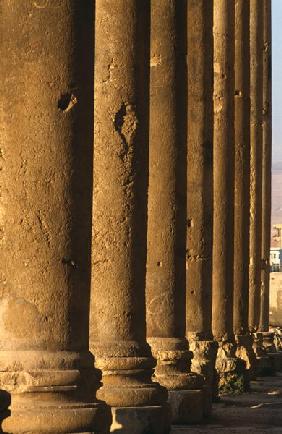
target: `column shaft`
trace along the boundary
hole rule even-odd
[[[219,344],[216,363],[216,367],[219,377],[219,391],[226,391],[235,390],[241,392],[244,388],[244,371],[245,363],[235,357],[235,350],[233,328],[233,263],[234,227],[233,223],[234,207],[234,84],[234,28],[235,4],[227,0],[214,0],[214,124],[213,139],[214,143],[213,156],[213,259],[212,282],[212,325],[213,333]]]
[[[263,125],[262,152],[262,256],[263,260],[262,281],[261,307],[260,322],[260,331],[265,332],[269,332],[269,259],[270,249],[271,227],[271,150],[272,146],[271,113],[271,0],[263,0],[264,12],[264,23],[263,30],[264,36],[263,59]]]
[[[1,111],[1,176],[0,221],[1,229],[0,270],[1,290],[0,313],[0,375],[1,397],[5,391],[11,395],[11,416],[3,421],[1,427],[4,431],[16,433],[29,432],[43,433],[88,432],[106,432],[108,424],[98,410],[100,405],[88,403],[89,395],[93,396],[98,386],[93,367],[93,358],[88,351],[88,321],[90,278],[92,161],[92,126],[93,13],[91,1],[86,1],[83,8],[77,7],[77,2],[64,0],[52,5],[50,1],[42,2],[3,0],[1,4],[1,81],[3,85]]]
[[[211,289],[212,277],[211,273],[212,251],[212,211],[213,207],[212,200],[213,191],[212,186],[213,101],[212,97],[213,87],[213,48],[212,21],[213,13],[212,2],[205,2],[205,0],[191,0],[188,4],[188,150],[187,167],[188,185],[187,216],[188,220],[187,241],[187,254],[186,263],[187,277],[186,282],[187,286],[186,297],[187,322],[186,327],[188,334],[194,334],[200,339],[208,340],[212,338],[211,325]]]
[[[213,150],[213,13],[213,4],[204,0],[189,0],[188,5],[188,122],[187,153],[187,226],[186,251],[186,331],[190,347],[194,354],[191,369],[203,375],[209,387],[213,388],[213,377],[216,352],[216,342],[212,340],[212,252],[213,190],[212,186],[213,166],[212,156]]]
[[[213,311],[212,326],[214,335],[217,340],[233,341],[233,326],[232,322],[233,314],[233,225],[234,165],[234,9],[228,0],[214,0],[214,127],[213,138],[214,142],[213,157],[213,268],[212,276],[213,296]]]
[[[179,251],[178,239],[179,205],[177,194],[178,184],[180,180],[178,168],[183,160],[184,148],[180,140],[178,119],[183,108],[177,105],[176,81],[177,77],[177,30],[176,3],[169,0],[151,0],[151,62],[150,85],[150,127],[149,178],[148,215],[148,242],[146,291],[147,305],[147,336],[168,338],[173,337],[183,339],[185,332],[185,280],[181,271],[185,266],[185,245],[184,252]]]
[[[256,331],[259,325],[260,313],[261,283],[261,252],[262,230],[262,113],[263,59],[263,2],[259,0],[250,0],[250,94],[251,100],[250,123],[250,223],[250,252],[249,275],[249,324],[251,331]]]
[[[249,282],[249,207],[250,201],[249,196],[250,174],[250,52],[249,31],[250,5],[248,0],[237,0],[235,3],[235,171],[234,224],[234,317],[234,331],[236,335],[243,335],[248,333]]]
[[[148,411],[150,416],[154,413],[159,415],[159,405],[166,397],[166,392],[151,380],[152,369],[154,365],[149,346],[146,342],[145,311],[146,222],[146,209],[148,166],[148,102],[149,80],[149,7],[136,0],[119,0],[114,2],[106,0],[96,0],[96,9],[95,54],[94,153],[93,251],[92,310],[91,319],[91,347],[95,354],[97,366],[103,370],[103,386],[98,392],[98,397],[105,400],[113,407],[138,407],[128,411],[130,420],[140,411]],[[122,422],[125,410],[114,409],[114,421]],[[163,432],[164,428],[159,419],[156,430],[151,433]],[[111,429],[118,429],[119,425]]]
[[[182,95],[179,96],[177,82],[185,83],[186,76],[185,59],[185,46],[186,38],[183,20],[185,13],[184,2],[151,0],[151,62],[150,85],[150,137],[149,170],[148,221],[148,243],[146,293],[147,315],[147,337],[157,361],[155,375],[157,380],[169,390],[169,398],[173,414],[173,422],[185,423],[202,419],[202,404],[195,405],[198,395],[202,395],[201,390],[192,390],[202,385],[202,378],[189,372],[191,356],[185,336],[185,242],[182,241],[186,226],[186,210],[180,197],[186,189],[186,180],[184,175],[186,170],[186,144],[183,138],[183,116],[185,116],[185,104],[182,104]],[[184,402],[186,409],[179,418],[179,409],[183,407]],[[194,410],[192,419],[192,407],[189,407],[189,397]],[[200,413],[200,417],[195,420],[195,413]]]
[[[249,306],[249,245],[250,197],[249,193],[250,177],[250,2],[247,0],[236,0],[235,5],[235,90],[234,94],[235,100],[235,178],[234,201],[234,291],[233,324],[237,347],[236,355],[246,362],[246,367],[250,378],[254,377],[255,373],[255,355],[252,346],[253,341],[252,336],[249,332],[248,320]]]

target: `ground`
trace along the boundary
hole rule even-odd
[[[251,383],[251,393],[247,393],[235,396],[227,396],[221,399],[221,402],[214,404],[213,415],[206,425],[202,425],[173,427],[171,434],[188,434],[193,433],[198,434],[212,433],[245,434],[282,433],[282,372],[274,377],[269,377],[259,378]]]

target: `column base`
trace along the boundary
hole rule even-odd
[[[219,342],[219,345],[217,353],[216,365],[215,365],[218,376],[218,388],[219,394],[234,394],[243,393],[247,388],[246,362],[242,360],[235,356],[236,347],[234,343],[228,342]]]
[[[263,345],[263,334],[260,332],[257,332],[253,333],[253,348],[256,358],[258,358],[262,357],[266,355],[266,353],[265,349]]]
[[[164,406],[131,407],[111,407],[113,420],[110,430],[111,433],[126,434],[169,434],[170,430],[170,412],[168,406],[164,404]]]
[[[105,427],[110,425],[111,416],[109,408],[107,411],[104,404],[99,404],[75,403],[51,405],[41,406],[37,406],[36,403],[30,403],[29,408],[20,408],[11,406],[10,416],[4,419],[1,426],[3,432],[17,434],[26,433],[31,434],[48,433],[53,434],[78,433],[107,434],[109,430]]]
[[[255,332],[257,333],[253,333],[254,339],[253,347],[256,357],[257,362],[256,375],[261,376],[270,376],[275,374],[275,371],[274,366],[272,361],[268,355],[265,348],[263,344],[263,333],[261,332]]]
[[[218,342],[211,340],[199,340],[193,336],[189,336],[189,348],[193,353],[193,357],[191,363],[191,371],[203,376],[207,388],[205,393],[206,397],[206,404],[205,417],[210,415],[209,407],[211,410],[212,401],[216,398],[218,394],[214,385],[218,383],[215,380],[216,375],[215,367],[215,363],[217,354]],[[210,399],[210,403],[207,402],[208,399]],[[210,389],[210,394],[207,390]]]
[[[236,335],[235,338],[235,342],[236,340],[237,347],[235,355],[246,362],[246,372],[248,376],[248,380],[252,380],[255,379],[256,375],[256,364],[257,366],[256,357],[253,348],[253,340],[252,335],[248,334],[244,335]]]
[[[38,351],[1,351],[0,356],[0,413],[1,427],[4,432],[16,434],[27,433],[41,434],[77,433],[90,432],[96,434],[103,434],[108,432],[111,422],[111,414],[110,409],[104,402],[90,401],[90,395],[94,396],[99,383],[100,374],[93,367],[93,359],[90,353],[79,353],[63,351],[54,352]],[[88,388],[83,386],[87,377]]]
[[[149,341],[152,348],[152,352],[157,361],[157,366],[155,370],[154,378],[164,387],[168,390],[168,401],[171,405],[172,417],[172,424],[198,423],[202,421],[204,412],[204,401],[202,388],[204,384],[204,378],[200,375],[194,372],[190,372],[191,359],[193,355],[188,349],[188,343],[186,339],[172,338],[150,338]]]
[[[275,336],[273,332],[262,332],[262,344],[266,352],[272,352],[272,353],[276,351],[276,349],[274,341]]]

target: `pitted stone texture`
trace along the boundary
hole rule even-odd
[[[90,327],[90,347],[95,355],[95,364],[102,372],[102,386],[97,393],[98,398],[106,401],[111,407],[115,407],[120,417],[124,417],[124,432],[134,433],[133,427],[144,414],[145,421],[140,422],[140,433],[149,427],[151,418],[154,422],[153,426],[158,426],[158,415],[163,411],[162,404],[167,400],[167,390],[151,380],[154,364],[150,348],[146,341],[145,296],[148,164],[149,102],[149,21],[150,15],[149,2],[95,0],[94,136],[94,167],[92,269],[92,281]]]
[[[193,357],[191,363],[191,370],[203,376],[205,383],[211,387],[213,383],[213,379],[218,345],[216,341],[203,341],[189,338],[189,348],[193,353]]]
[[[191,372],[190,368],[191,364],[192,352],[188,350],[188,342],[185,340],[165,338],[150,338],[148,340],[152,349],[153,355],[157,361],[157,364],[154,375],[156,380],[160,382],[160,384],[170,390],[199,389],[203,386],[204,380],[202,376],[195,372]]]
[[[99,371],[93,369],[93,359],[89,353],[82,354],[71,352],[15,351],[13,352],[2,352],[2,357],[0,363],[0,372],[1,404],[8,398],[11,403],[9,416],[3,415],[2,427],[6,432],[19,433],[33,432],[38,433],[58,433],[86,431],[92,429],[95,434],[106,433],[110,426],[111,420],[111,411],[103,403],[87,401],[85,397],[92,397],[99,386],[101,375]]]
[[[212,304],[211,276],[212,272],[212,263],[213,197],[212,190],[213,162],[212,158],[213,146],[213,30],[213,2],[204,0],[188,0],[187,5],[187,26],[189,30],[187,34],[188,51],[187,55],[188,67],[188,117],[189,133],[187,137],[187,225],[186,248],[186,331],[199,334],[202,340],[212,338],[211,328]]]
[[[213,221],[212,280],[212,330],[214,338],[218,341],[233,341],[233,243],[234,177],[234,20],[235,4],[226,0],[214,0],[213,5],[214,77],[213,95],[214,111],[213,142]]]
[[[217,373],[215,369],[215,364],[217,353],[218,344],[216,341],[204,340],[198,340],[194,337],[195,338],[189,337],[189,345],[190,349],[193,353],[193,357],[191,363],[191,371],[199,374],[203,376],[206,386],[210,389],[210,393],[206,393],[206,399],[210,398],[211,400],[216,399],[218,394],[217,387]]]
[[[240,359],[235,356],[236,347],[234,343],[226,342],[219,342],[215,367],[219,378],[218,382],[218,386],[219,394],[234,393],[243,393],[246,389],[246,365],[244,361]]]
[[[248,333],[249,289],[249,223],[250,201],[249,187],[250,185],[250,31],[250,2],[243,0],[236,0],[235,3],[235,108],[235,120],[234,124],[235,132],[235,177],[234,200],[234,264],[233,271],[234,275],[233,284],[233,329],[235,334],[243,335]]]
[[[104,400],[112,407],[131,407],[134,403],[134,407],[141,406],[145,406],[149,403],[154,406],[166,401],[167,397],[167,392],[165,388],[161,386],[156,382],[152,382],[151,378],[153,373],[153,369],[155,362],[151,354],[150,348],[146,343],[144,347],[132,342],[120,343],[109,345],[102,343],[95,343],[94,348],[96,356],[95,365],[103,372],[103,385],[97,392],[97,398]]]
[[[246,365],[246,373],[247,375],[249,380],[254,379],[256,375],[256,357],[253,348],[253,340],[252,335],[248,334],[249,335],[236,335],[235,338],[236,344],[237,346],[235,356],[245,361]]]
[[[5,53],[1,59],[0,78],[3,88],[1,95],[1,118],[0,271],[0,387],[11,394],[11,416],[2,421],[2,429],[13,434],[25,432],[56,433],[91,431],[106,431],[111,421],[102,415],[108,410],[96,402],[95,392],[101,380],[94,369],[93,357],[88,353],[89,335],[89,292],[90,284],[93,133],[93,11],[93,2],[87,1],[79,8],[76,0],[44,1],[2,0],[1,5],[1,52]]]
[[[152,406],[150,407],[112,407],[113,421],[110,432],[120,434],[169,434],[170,430],[170,411],[168,406]]]
[[[76,433],[82,430],[91,432],[91,434],[106,434],[109,432],[105,430],[105,421],[108,420],[108,426],[111,420],[111,413],[106,413],[104,404],[81,403],[77,402],[63,403],[60,402],[56,403],[44,402],[44,396],[37,395],[33,400],[30,395],[23,396],[29,404],[22,407],[17,403],[16,407],[11,406],[11,416],[3,420],[2,425],[3,432],[24,434],[28,433],[41,434],[55,434]],[[38,397],[41,397],[41,403],[38,402]]]
[[[249,324],[251,332],[255,332],[259,329],[260,321],[261,297],[262,233],[262,139],[263,87],[263,1],[255,0],[250,1],[250,100],[251,104],[250,115],[250,237],[249,260]]]
[[[272,144],[272,75],[270,66],[272,61],[272,46],[271,1],[263,0],[263,12],[264,16],[263,23],[263,87],[262,91],[263,95],[262,152],[262,261],[263,265],[262,270],[261,303],[260,324],[260,331],[269,331],[269,307],[270,263],[269,259],[271,240],[271,202],[272,190],[271,186]]]

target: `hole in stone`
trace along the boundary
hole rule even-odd
[[[76,96],[70,93],[65,93],[64,95],[63,93],[58,101],[58,109],[59,109],[64,112],[66,112],[68,111],[78,102]]]
[[[162,267],[162,262],[160,261],[158,261],[157,264],[158,267]]]
[[[121,107],[118,111],[115,116],[114,122],[115,130],[120,133],[121,133],[122,127],[124,122],[124,118],[126,114],[126,106],[123,102],[121,106]]]
[[[242,92],[239,90],[235,90],[235,96],[242,96]]]
[[[188,228],[193,227],[194,223],[193,224],[193,219],[188,219],[187,222],[187,227],[190,227]]]
[[[75,269],[76,267],[77,269],[77,265],[73,259],[64,257],[63,259],[62,257],[62,262],[64,265],[68,265]]]

